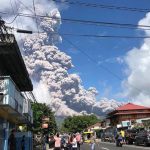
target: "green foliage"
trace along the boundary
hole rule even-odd
[[[64,121],[62,127],[62,131],[66,132],[70,132],[74,133],[83,131],[85,129],[89,126],[93,125],[98,122],[101,121],[94,115],[82,115],[84,116],[79,116],[67,117]]]
[[[37,133],[38,132],[42,132],[46,133],[55,134],[57,130],[57,127],[55,119],[54,114],[50,108],[45,104],[41,103],[32,103],[33,117],[34,127],[33,132]],[[48,126],[49,124],[48,129],[42,129],[42,119],[44,116],[48,117],[50,121],[49,120]]]

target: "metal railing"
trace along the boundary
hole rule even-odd
[[[32,121],[33,119],[33,113],[31,107],[30,100],[26,99],[20,91],[16,85],[11,78],[6,76],[7,77],[4,77],[0,76],[0,105],[8,105],[16,111],[21,114],[25,114],[24,113],[28,116],[26,116],[30,122],[34,122]]]
[[[13,109],[22,114],[23,112],[23,104],[24,98],[20,91],[19,91],[17,87],[10,77],[2,77],[4,78],[0,78],[0,103],[2,104],[11,106]]]

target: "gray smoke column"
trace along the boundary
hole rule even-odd
[[[76,74],[68,74],[68,70],[74,66],[71,61],[71,57],[66,54],[62,52],[55,46],[54,46],[56,42],[61,42],[61,37],[55,33],[58,33],[59,26],[61,23],[61,19],[59,11],[55,8],[47,12],[47,17],[38,19],[40,31],[43,33],[35,34],[31,35],[33,36],[29,36],[25,39],[24,46],[24,57],[27,67],[32,78],[36,83],[36,86],[38,81],[40,85],[42,83],[48,86],[42,86],[48,89],[49,93],[49,100],[46,100],[46,103],[55,110],[57,115],[63,115],[78,114],[82,111],[86,111],[90,114],[92,111],[92,106],[97,102],[95,97],[97,93],[96,89],[91,87],[87,90],[81,85],[81,81],[80,77]],[[36,5],[38,12],[43,14],[43,9],[38,5]],[[34,92],[38,94],[37,98],[43,96],[40,96],[39,92]],[[36,87],[40,88],[42,85]],[[58,19],[52,19],[56,17]],[[64,110],[68,110],[67,113]],[[66,113],[63,114],[63,110]],[[39,101],[44,101],[43,99]]]
[[[67,71],[73,67],[72,61],[70,56],[63,52],[58,49],[55,45],[57,42],[61,42],[62,40],[60,36],[57,33],[61,24],[61,17],[59,12],[58,7],[54,2],[46,0],[35,0],[36,5],[35,6],[36,10],[36,14],[40,14],[46,17],[41,18],[37,18],[39,34],[35,33],[26,37],[23,42],[23,49],[22,53],[27,67],[34,84],[34,91],[35,95],[39,102],[43,102],[48,104],[56,113],[54,113],[58,116],[62,116],[77,115],[88,113],[92,113],[101,114],[104,105],[96,101],[97,90],[93,86],[86,90],[83,86],[80,77],[76,74],[69,74]],[[33,8],[31,1],[23,0],[21,1],[26,5],[24,6],[18,1],[12,0],[12,5],[15,11],[8,5],[5,6],[6,3],[1,0],[0,5],[3,6],[3,11],[7,10],[13,15],[4,16],[5,20],[9,23],[15,17],[15,13],[24,13],[34,15]],[[16,21],[12,24],[16,27],[22,28],[38,32],[35,18],[29,18],[17,17]],[[19,40],[21,39],[17,36]]]

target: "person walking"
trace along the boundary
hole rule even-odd
[[[95,150],[95,136],[93,135],[91,135],[90,142],[90,150]]]
[[[46,150],[46,136],[44,134],[42,137],[42,144],[43,150]]]
[[[77,145],[77,149],[80,150],[80,146],[81,138],[81,134],[79,133],[76,134]]]
[[[9,150],[16,150],[16,141],[15,134],[15,130],[14,128],[11,132],[11,133],[8,140]]]
[[[61,137],[60,139],[59,134],[58,132],[54,138],[55,142],[55,146],[54,150],[61,150]]]
[[[77,144],[76,135],[73,135],[72,148],[72,150],[77,150]]]
[[[68,146],[68,150],[72,150],[72,145],[73,139],[73,135],[70,134],[68,140],[68,144],[67,148]]]

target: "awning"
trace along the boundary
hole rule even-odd
[[[29,122],[27,118],[22,114],[13,109],[11,106],[6,104],[7,105],[1,104],[0,105],[0,117],[1,117],[13,123],[18,124],[28,124]]]

